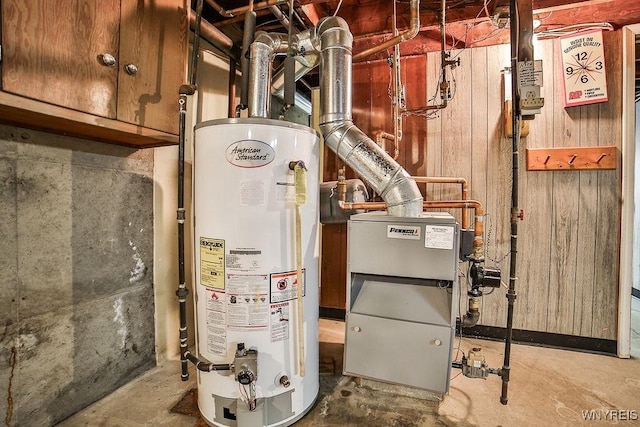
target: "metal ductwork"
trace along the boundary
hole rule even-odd
[[[384,199],[387,205],[387,210],[390,215],[405,217],[417,217],[421,215],[423,198],[415,181],[398,163],[352,122],[352,48],[353,38],[345,21],[339,17],[329,17],[319,22],[317,30],[321,56],[320,73],[321,77],[320,84],[321,104],[320,127],[326,144]]]
[[[276,54],[286,54],[289,47],[287,36],[280,34],[271,34],[263,32],[258,32],[250,49],[249,95],[248,100],[249,117],[256,118],[269,118],[270,108],[270,100],[272,72],[272,65],[273,59]]]
[[[314,51],[320,53],[320,92],[321,96],[320,113],[320,126],[326,144],[360,176],[386,202],[388,214],[403,217],[417,217],[421,215],[423,198],[415,181],[398,163],[352,122],[352,51],[353,37],[345,20],[339,17],[329,17],[320,21],[317,27],[293,36],[291,49],[298,54],[297,59],[304,63],[304,58]],[[278,53],[285,53],[289,47],[286,39],[282,35],[259,33],[251,48],[251,67],[249,95],[249,117],[269,117],[269,98],[273,56]]]

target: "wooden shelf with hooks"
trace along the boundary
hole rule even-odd
[[[593,147],[545,148],[539,149],[527,149],[526,161],[528,171],[547,171],[570,170],[607,170],[616,169],[617,157],[617,150],[615,146],[595,146]]]

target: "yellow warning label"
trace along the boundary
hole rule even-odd
[[[211,288],[225,290],[225,240],[200,237],[200,281],[201,285]]]

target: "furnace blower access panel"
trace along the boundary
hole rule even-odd
[[[449,388],[452,347],[455,329],[456,312],[454,308],[458,300],[459,289],[457,275],[459,232],[455,218],[448,214],[439,212],[425,213],[419,218],[392,217],[380,212],[352,215],[348,227],[347,303],[344,374],[415,387],[445,394]]]

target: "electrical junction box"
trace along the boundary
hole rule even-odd
[[[451,360],[459,291],[458,280],[459,226],[450,214],[441,212],[425,213],[419,218],[392,217],[380,212],[352,215],[348,227],[348,251],[345,352],[344,357],[344,374],[415,387],[441,393],[448,392],[451,368]]]

